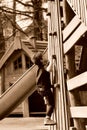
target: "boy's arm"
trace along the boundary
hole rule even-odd
[[[47,71],[52,72],[53,70],[53,66],[55,66],[56,55],[52,55],[50,62],[47,68]]]
[[[53,63],[51,62],[50,62],[46,69],[48,72],[52,72],[53,67]]]
[[[49,72],[52,72],[53,70],[54,63],[53,60],[56,60],[56,56],[54,55],[52,55],[52,58],[47,68],[45,69]],[[59,84],[57,83],[55,83],[51,85],[51,88],[54,88],[59,87]]]

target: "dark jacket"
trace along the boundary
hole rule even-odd
[[[39,93],[43,96],[45,96],[48,92],[48,90],[49,92],[51,87],[52,87],[50,79],[50,73],[43,68],[39,68],[37,72],[36,83],[38,90]]]

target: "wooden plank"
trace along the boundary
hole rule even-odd
[[[67,80],[67,86],[69,91],[73,90],[80,87],[81,86],[87,84],[87,71],[79,75],[74,77],[74,78]]]
[[[85,23],[82,23],[71,36],[68,40],[64,42],[64,54],[66,54],[75,44],[79,39],[87,30],[87,27],[83,24]]]
[[[70,109],[71,113],[71,117],[74,118],[87,118],[87,106],[81,107],[83,106],[79,107],[71,107]]]
[[[0,129],[3,130],[50,130],[50,126],[48,124],[47,126],[43,125],[44,117],[32,117],[22,118],[24,117],[17,118],[13,117],[15,118],[10,117],[9,118],[5,118],[5,119],[0,121]],[[52,130],[52,125],[51,128]]]
[[[72,33],[81,22],[81,21],[77,15],[74,16],[74,17],[70,22],[65,28],[63,31],[63,41],[65,41]]]
[[[16,36],[14,40],[14,50],[22,49],[21,48],[21,38],[18,36]]]
[[[22,43],[22,49],[26,52],[29,57],[31,57],[31,61],[34,54],[27,46]]]

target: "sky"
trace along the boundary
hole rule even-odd
[[[28,18],[26,16],[22,15],[21,16],[17,15],[16,20],[17,23],[24,31],[27,27],[28,26],[33,22],[29,19],[23,20],[24,18]],[[13,8],[13,0],[3,0],[6,6],[12,8]],[[17,9],[21,11],[25,11],[24,5],[23,7],[21,4],[17,4],[16,6],[16,10]],[[25,2],[30,0],[24,0],[24,2]]]
[[[28,19],[24,20],[23,19],[28,17],[21,15],[23,16],[19,16],[19,14],[16,18],[16,21],[19,26],[24,30],[32,23],[32,20]],[[12,8],[13,6],[13,0],[3,0],[7,7],[8,7]],[[16,7],[16,9],[24,11],[27,9],[23,8],[25,7],[20,4],[17,4]],[[43,6],[45,8],[47,8],[47,3],[44,3]],[[46,13],[43,13],[45,20],[46,20],[47,16],[46,18]],[[20,0],[26,2],[30,0]]]

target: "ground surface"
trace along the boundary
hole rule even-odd
[[[44,119],[45,118],[41,118],[33,117],[34,118],[30,117],[31,118],[27,117],[29,118],[6,118],[0,121],[0,130],[49,130],[49,126],[45,126],[43,125]]]

